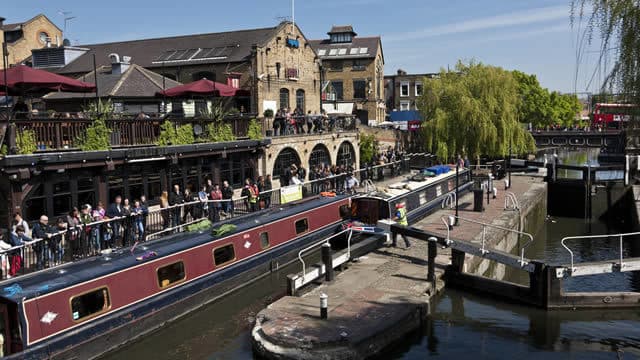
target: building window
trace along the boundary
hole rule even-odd
[[[305,112],[305,91],[301,89],[298,89],[296,92],[296,107],[302,111],[304,114]]]
[[[423,87],[422,82],[416,82],[415,85],[415,95],[417,96],[421,96],[423,91]]]
[[[343,165],[346,167],[354,166],[355,160],[355,151],[353,147],[350,143],[345,141],[340,145],[337,156],[337,166]]]
[[[109,292],[107,287],[102,287],[74,297],[70,300],[71,306],[72,319],[76,322],[84,321],[92,317],[96,316],[109,310],[110,306],[111,306]]]
[[[400,111],[406,111],[410,110],[410,101],[401,101],[400,104]]]
[[[293,80],[297,80],[299,76],[298,73],[298,69],[296,68],[287,68],[286,71],[286,75],[287,79]]]
[[[402,81],[400,87],[400,96],[405,97],[409,96],[409,82],[407,81]]]
[[[289,108],[289,90],[285,88],[281,88],[280,91],[280,109]]]
[[[281,63],[279,62],[277,62],[276,65],[276,72],[277,78],[280,78]]]
[[[366,70],[366,61],[361,59],[354,59],[352,65],[352,71],[362,71]]]
[[[366,80],[353,80],[353,98],[356,99],[364,99],[367,97],[366,94]]]
[[[235,253],[234,249],[233,244],[230,244],[214,249],[213,253],[214,261],[215,266],[220,266],[235,260]]]
[[[292,148],[289,147],[282,150],[278,155],[275,162],[274,167],[272,174],[274,180],[279,178],[287,171],[289,171],[292,164],[300,165],[300,159],[297,152]],[[289,184],[282,184],[283,186]]]
[[[306,218],[295,221],[295,225],[296,235],[298,235],[308,231],[308,219]]]
[[[158,286],[161,288],[166,288],[186,279],[186,275],[183,261],[179,261],[159,268],[157,270]]]
[[[343,92],[343,82],[341,81],[332,81],[332,86],[335,94],[336,100],[342,100],[344,99]]]
[[[330,35],[330,42],[333,43],[345,43],[352,42],[352,34],[348,33],[336,33]]]
[[[323,166],[327,165],[331,165],[331,160],[329,152],[326,146],[322,144],[317,144],[313,149],[310,155],[309,160],[309,171],[319,165]]]
[[[260,233],[260,238],[261,248],[264,249],[268,248],[270,245],[268,232],[264,232]]]
[[[334,60],[336,61],[331,61],[330,66],[330,71],[334,71],[339,72],[343,70],[343,61],[339,60]]]
[[[215,82],[216,76],[213,72],[209,71],[200,71],[202,72],[197,72],[192,74],[192,81],[197,81],[203,79],[207,79]]]

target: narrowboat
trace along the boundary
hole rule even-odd
[[[102,354],[255,280],[294,259],[299,249],[339,231],[344,215],[348,213],[349,198],[343,195],[332,197],[313,197],[291,204],[230,220],[236,229],[221,236],[215,236],[208,232],[175,234],[137,247],[132,251],[126,249],[64,265],[60,267],[22,276],[3,283],[0,295],[0,333],[4,339],[3,348],[6,359],[87,359]]]
[[[121,249],[109,254],[82,260],[5,281],[0,286],[0,335],[4,338],[3,352],[7,359],[87,359],[103,354],[256,280],[296,259],[299,250],[340,231],[345,223],[354,219],[368,224],[391,217],[396,202],[406,203],[410,222],[424,215],[455,190],[456,172],[449,172],[421,181],[404,181],[364,195],[307,198],[293,203],[232,219],[222,224],[234,224],[231,231],[217,236],[208,231],[173,234],[132,249]],[[470,186],[470,172],[465,170],[457,174],[461,192]]]

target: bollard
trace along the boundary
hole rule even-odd
[[[436,288],[435,265],[435,259],[437,255],[437,238],[433,237],[428,237],[428,267],[427,280],[431,285],[431,292],[435,292]]]
[[[327,319],[328,317],[328,297],[325,293],[321,293],[320,296],[320,315],[321,319]]]
[[[508,179],[504,179],[504,186],[505,192],[508,188],[509,190],[509,181]]]
[[[330,243],[326,243],[322,245],[321,255],[323,263],[325,267],[325,280],[330,282],[334,280],[334,271],[332,262],[331,247]]]
[[[453,216],[449,215],[448,218],[448,224],[449,230],[453,230],[453,226],[454,228],[456,218]]]
[[[496,199],[497,197],[497,193],[498,191],[496,187],[493,187],[493,199]]]

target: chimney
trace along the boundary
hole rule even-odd
[[[109,57],[112,65],[111,74],[120,75],[127,71],[130,66],[131,57],[127,56],[122,56],[122,59],[117,53],[113,53],[109,55]]]
[[[0,17],[0,27],[4,26],[3,25],[3,23],[6,19],[4,17]]]
[[[50,48],[51,46],[51,39],[52,38],[48,37],[46,39],[46,48]]]

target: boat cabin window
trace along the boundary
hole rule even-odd
[[[259,234],[261,235],[260,236],[261,248],[264,249],[268,248],[270,245],[268,232],[263,232]]]
[[[224,246],[214,249],[213,254],[214,259],[214,263],[216,266],[220,266],[229,262],[235,260],[235,253],[233,244],[229,244]]]
[[[157,270],[158,286],[161,288],[166,288],[184,280],[186,277],[186,275],[183,261],[179,261],[159,268]]]
[[[111,306],[109,292],[107,287],[102,287],[91,291],[71,298],[71,305],[72,319],[76,322],[83,321],[108,311]]]
[[[303,233],[307,231],[308,231],[308,219],[306,218],[298,220],[295,223],[296,235]]]

